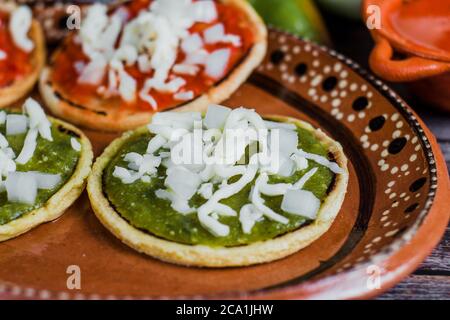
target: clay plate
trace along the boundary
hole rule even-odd
[[[341,142],[349,159],[350,179],[348,193],[340,213],[329,231],[306,249],[279,261],[250,267],[217,269],[187,268],[161,262],[133,251],[110,234],[95,218],[85,194],[57,221],[43,225],[16,239],[0,243],[0,298],[60,299],[137,298],[361,298],[380,294],[414,270],[438,242],[449,220],[449,181],[445,163],[433,136],[416,115],[394,92],[350,60],[334,52],[277,31],[270,31],[270,50],[263,64],[225,105],[254,107],[258,112],[292,116],[309,121],[322,128],[335,139]],[[67,289],[68,268],[73,265],[79,266],[81,271],[81,290]],[[115,136],[87,131],[98,153]]]

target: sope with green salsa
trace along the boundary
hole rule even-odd
[[[133,135],[110,160],[102,176],[103,190],[109,201],[116,211],[134,227],[157,237],[179,243],[193,245],[199,244],[214,247],[234,247],[271,239],[295,230],[314,221],[321,204],[327,196],[340,169],[333,161],[332,155],[312,130],[292,123],[283,123],[261,118],[255,111],[242,108],[232,110],[221,106],[210,106],[204,118],[200,113],[187,113],[183,115],[170,113],[159,114],[154,117],[148,131]],[[182,138],[170,136],[178,129],[182,128],[181,134],[187,141],[196,127],[200,132],[203,148],[216,155],[220,152],[220,142],[231,139],[227,132],[239,126],[247,130],[254,128],[267,131],[267,141],[273,141],[274,130],[279,130],[278,167],[261,166],[261,162],[251,162],[250,140],[244,143],[245,148],[229,164],[174,164],[173,155]],[[255,153],[261,152],[265,139],[254,138],[257,145]],[[164,130],[164,126],[172,126],[172,130]]]
[[[23,114],[16,111],[0,111],[0,226],[4,225],[21,217],[25,214],[41,207],[68,181],[75,171],[80,155],[80,137],[75,133],[68,130],[63,126],[49,121],[40,107],[34,100],[30,99],[25,102]]]

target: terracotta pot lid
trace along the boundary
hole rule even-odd
[[[376,35],[380,35],[389,40],[394,47],[403,52],[439,61],[450,62],[450,5],[448,1],[436,0],[365,0],[363,7],[363,15],[366,20],[373,15],[374,11],[370,10],[369,6],[379,6],[381,15],[381,29],[373,29],[372,32]]]

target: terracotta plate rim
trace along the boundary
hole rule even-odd
[[[371,256],[369,260],[355,265],[345,271],[324,278],[308,280],[296,285],[287,285],[280,288],[259,289],[251,291],[239,292],[232,291],[213,295],[174,296],[157,296],[139,297],[73,293],[65,291],[63,295],[65,299],[141,299],[149,300],[172,299],[312,299],[342,299],[369,298],[380,294],[396,284],[413,271],[426,257],[437,244],[444,232],[450,217],[450,211],[445,210],[444,202],[446,197],[450,194],[450,186],[446,164],[443,156],[433,135],[423,122],[405,101],[384,83],[352,60],[334,50],[307,40],[300,39],[286,32],[271,27],[271,31],[289,37],[294,37],[299,41],[310,45],[349,67],[384,96],[391,104],[397,110],[402,114],[419,137],[426,155],[430,179],[430,189],[435,190],[434,194],[428,196],[425,208],[421,212],[411,228],[381,251]],[[57,293],[49,290],[38,290],[27,288],[0,280],[0,299],[38,299],[47,300],[56,298]],[[381,287],[377,289],[370,289],[366,286],[361,284],[361,277],[367,278],[366,268],[374,263],[383,266],[381,274]],[[404,264],[405,256],[409,259],[409,263]],[[360,284],[352,286],[359,280]]]

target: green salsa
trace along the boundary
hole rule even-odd
[[[164,182],[166,177],[165,168],[161,165],[158,170],[158,176],[153,178],[149,182],[137,181],[131,184],[123,184],[121,180],[113,176],[115,166],[127,167],[127,163],[124,159],[124,155],[130,152],[144,154],[152,134],[145,133],[134,137],[118,152],[106,168],[103,177],[104,190],[110,202],[121,215],[135,227],[158,237],[175,242],[187,244],[201,244],[211,246],[224,246],[229,247],[249,244],[255,242],[271,239],[299,228],[309,222],[306,218],[284,212],[280,209],[282,196],[263,196],[266,205],[276,212],[285,215],[289,220],[289,224],[284,224],[267,219],[256,222],[250,234],[243,233],[238,217],[230,217],[220,216],[218,220],[230,227],[230,234],[225,237],[215,237],[200,224],[196,213],[182,215],[171,208],[169,201],[161,199],[155,196],[155,191],[159,189],[165,189]],[[269,183],[293,183],[298,181],[303,175],[314,167],[318,167],[316,174],[305,184],[304,189],[312,192],[317,197],[322,200],[326,197],[327,191],[332,183],[334,175],[331,170],[312,161],[308,161],[308,168],[297,172],[291,177],[270,176]],[[298,127],[299,147],[305,151],[328,157],[328,151],[314,136],[311,132]],[[237,194],[221,201],[238,212],[243,205],[249,203],[248,199],[254,180]],[[207,201],[197,193],[188,203],[193,207],[198,207]],[[230,178],[229,183],[237,180],[239,176]],[[215,184],[214,191],[218,188]]]
[[[75,134],[57,125],[53,124],[51,129],[53,140],[51,142],[38,136],[37,141],[37,146],[32,158],[24,165],[17,164],[16,171],[26,172],[29,171],[38,171],[43,173],[60,174],[61,178],[60,182],[55,188],[48,190],[39,189],[37,195],[34,205],[8,202],[6,192],[0,192],[0,226],[12,221],[35,209],[42,207],[48,199],[58,191],[69,179],[75,170],[79,157],[79,152],[72,148],[70,139],[73,137],[77,138]],[[22,149],[26,133],[22,134],[6,136],[6,124],[0,125],[0,131],[7,139],[10,145],[17,157]]]

